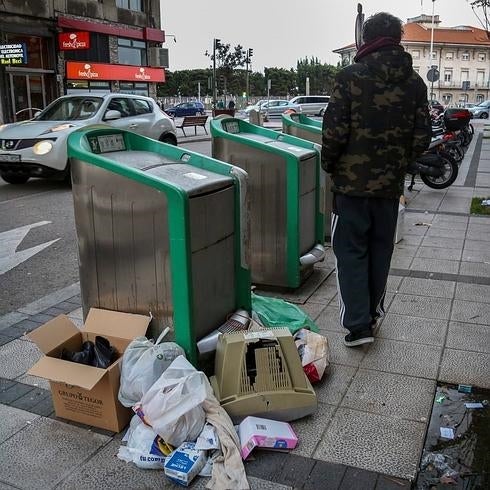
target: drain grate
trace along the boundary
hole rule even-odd
[[[428,429],[416,484],[416,489],[441,489],[445,488],[462,489],[490,489],[490,391],[476,388],[466,385],[438,385],[435,396],[430,423]]]

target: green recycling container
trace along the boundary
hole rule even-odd
[[[152,313],[151,335],[156,336],[168,325],[173,331],[175,341],[184,348],[189,359],[195,363],[197,359],[196,342],[220,326],[238,309],[250,310],[250,273],[244,244],[248,234],[248,220],[245,202],[247,178],[243,170],[205,156],[119,129],[94,127],[73,131],[68,140],[68,153],[71,165],[75,217],[79,246],[81,295],[84,314],[92,307],[135,313]]]
[[[250,238],[249,245],[250,265],[253,283],[277,287],[298,288],[313,270],[313,264],[324,259],[324,198],[320,175],[320,154],[318,146],[308,141],[258,126],[237,118],[221,117],[211,121],[212,149],[213,157],[244,169],[248,174],[250,202]]]
[[[322,142],[322,121],[308,117],[302,114],[283,114],[282,117],[283,132],[287,134],[295,136],[316,143],[321,146]],[[322,170],[322,178],[325,179],[325,222],[325,238],[330,241],[331,235],[331,219],[333,195],[331,191],[331,180],[329,175]]]

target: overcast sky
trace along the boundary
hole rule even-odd
[[[168,34],[176,35],[177,43],[169,36],[165,45],[169,49],[170,71],[185,69],[210,67],[210,60],[204,54],[206,50],[212,51],[214,37],[234,46],[239,44],[246,48],[254,48],[252,71],[263,71],[263,67],[295,68],[297,59],[312,56],[319,58],[321,62],[336,64],[340,57],[331,51],[354,42],[354,24],[359,0],[166,0],[161,0],[161,27]],[[406,22],[407,18],[423,13],[432,14],[432,0],[416,0],[361,0],[366,17],[380,11],[390,12]],[[481,27],[467,0],[435,0],[435,15],[439,14],[443,26],[470,25]]]

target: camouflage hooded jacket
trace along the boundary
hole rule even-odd
[[[431,126],[428,111],[426,85],[418,74],[412,70],[412,57],[399,46],[388,46],[366,55],[358,62],[345,68],[337,75],[335,85],[323,121],[322,167],[332,176],[334,192],[355,196],[389,198],[397,198],[403,194],[403,183],[407,165],[427,149],[430,142]]]

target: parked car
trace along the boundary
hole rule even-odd
[[[205,108],[202,102],[194,101],[196,102],[186,102],[178,104],[165,110],[168,115],[172,117],[182,117],[194,115],[205,115]]]
[[[322,115],[321,113],[325,108],[329,101],[330,96],[296,96],[289,101],[294,104],[298,104],[301,108],[302,113],[306,115]]]
[[[122,129],[126,129],[173,145],[177,144],[175,124],[158,106],[153,99],[141,96],[111,93],[104,95],[87,94],[64,96],[57,99],[30,120],[0,126],[0,176],[7,182],[13,184],[23,184],[31,177],[50,177],[60,179],[70,179],[70,174],[66,141],[69,134],[81,127],[93,124],[105,124]]]
[[[284,100],[270,100],[268,101],[259,101],[262,103],[259,105],[248,106],[244,111],[245,115],[248,117],[251,110],[261,111],[259,112],[263,115],[267,115],[269,117],[280,117],[283,113],[287,111],[296,112],[301,112],[301,108],[298,104],[294,104],[290,101]]]
[[[473,107],[468,108],[471,114],[472,119],[473,118],[477,118],[486,119],[489,117],[490,111],[490,100],[486,100],[477,105]]]
[[[444,112],[444,107],[441,103],[436,100],[431,100],[429,103],[429,108],[437,110],[439,113]]]

